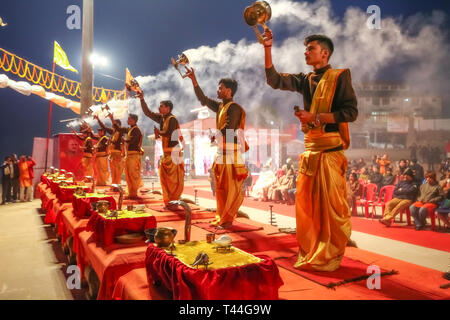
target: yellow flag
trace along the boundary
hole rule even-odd
[[[72,71],[78,73],[78,71],[70,65],[69,61],[66,54],[59,44],[55,41],[54,44],[54,63],[55,63],[64,69]]]

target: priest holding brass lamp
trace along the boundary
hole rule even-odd
[[[303,95],[304,110],[297,109],[295,113],[302,125],[302,129],[305,133],[305,152],[300,156],[299,173],[297,181],[296,208],[297,239],[299,243],[299,254],[295,268],[322,271],[333,271],[339,268],[351,233],[350,209],[346,200],[346,185],[345,174],[347,167],[347,160],[343,152],[349,145],[348,123],[356,120],[358,114],[357,101],[352,85],[350,71],[346,69],[333,69],[328,62],[334,50],[333,42],[325,35],[311,35],[304,40],[306,64],[313,67],[313,72],[292,74],[278,73],[273,65],[271,51],[273,36],[271,30],[267,28],[264,33],[265,69],[267,82],[272,88],[297,92]]]
[[[148,107],[145,101],[143,92],[139,89],[137,95],[140,99],[142,109],[145,115],[159,124],[159,128],[155,128],[155,138],[161,138],[162,142],[163,152],[159,169],[160,180],[164,202],[166,207],[171,208],[169,202],[179,200],[184,188],[184,178],[185,174],[182,148],[179,142],[184,145],[184,140],[180,133],[180,126],[178,120],[172,113],[173,105],[170,100],[160,101],[159,113],[152,112]]]
[[[218,144],[218,149],[212,169],[216,188],[216,199],[217,203],[216,218],[211,224],[227,228],[231,226],[239,210],[244,198],[243,196],[242,185],[248,174],[248,171],[242,159],[242,153],[247,152],[249,148],[244,138],[245,116],[245,112],[243,108],[232,100],[236,92],[238,84],[235,80],[227,78],[220,80],[217,96],[221,101],[214,100],[205,96],[202,90],[199,86],[193,69],[188,69],[187,75],[192,81],[195,93],[201,104],[216,112],[216,127],[218,131],[218,137],[216,140]]]

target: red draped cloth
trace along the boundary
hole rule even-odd
[[[91,216],[87,225],[87,231],[94,231],[94,240],[106,246],[112,245],[114,242],[114,237],[131,232],[143,232],[147,229],[156,228],[156,220],[154,216],[147,216],[130,218],[108,219],[104,218],[96,211],[94,211]]]
[[[59,187],[56,195],[60,202],[64,203],[68,203],[73,202],[75,189],[69,188],[65,188]]]
[[[73,197],[72,205],[73,207],[75,216],[79,218],[85,218],[91,216],[92,212],[93,212],[91,204],[99,201],[100,200],[104,200],[109,202],[110,204],[110,209],[112,210],[116,210],[117,206],[115,198],[113,196],[110,196],[106,197],[89,197],[83,198]]]
[[[279,271],[275,263],[270,257],[263,255],[255,256],[263,260],[262,262],[236,267],[232,267],[214,270],[194,269],[187,266],[175,257],[169,255],[162,249],[152,244],[148,246],[146,254],[146,267],[148,282],[150,285],[155,281],[160,283],[173,293],[173,299],[178,300],[278,300],[278,289],[284,284],[279,274]]]

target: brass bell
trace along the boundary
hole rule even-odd
[[[246,8],[244,12],[244,19],[249,26],[253,27],[259,42],[262,43],[266,40],[259,30],[257,25],[262,25],[265,31],[267,28],[266,23],[271,19],[272,11],[270,6],[268,2],[264,1],[255,1],[252,5]]]

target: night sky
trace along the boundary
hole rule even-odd
[[[170,62],[170,57],[175,56],[185,50],[203,45],[213,46],[226,39],[236,42],[244,38],[254,41],[254,33],[245,23],[242,17],[244,8],[254,2],[239,0],[182,0],[95,0],[94,51],[109,57],[109,66],[95,68],[95,85],[113,89],[122,89],[124,83],[103,76],[99,73],[107,74],[123,80],[126,66],[131,70],[134,76],[155,74],[167,68]],[[1,0],[0,15],[9,25],[0,29],[0,47],[51,71],[53,52],[53,41],[57,40],[67,54],[71,64],[81,72],[81,30],[70,30],[66,27],[67,7],[74,4],[82,6],[82,1],[52,0]],[[7,153],[31,154],[32,150],[33,137],[46,137],[47,131],[49,102],[35,95],[27,96],[22,95],[9,88],[0,89],[1,128],[0,133],[0,155],[3,159]],[[419,13],[428,14],[437,9],[450,13],[450,0],[438,1],[400,0],[390,1],[341,0],[331,1],[334,12],[340,17],[350,5],[365,9],[370,5],[376,4],[381,7],[382,16],[407,16]],[[67,128],[58,121],[77,116],[71,111],[54,105],[53,110],[52,133],[67,132]],[[56,66],[56,73],[80,81],[81,76]],[[23,80],[9,73],[1,71],[11,79],[18,81]],[[446,25],[450,26],[447,15]]]

